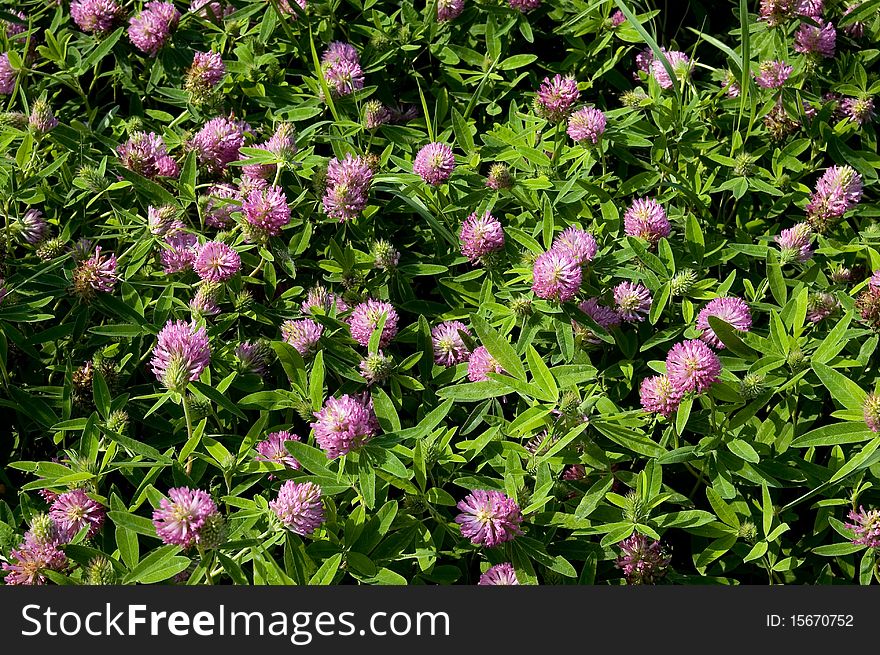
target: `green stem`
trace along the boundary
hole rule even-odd
[[[184,395],[182,402],[183,406],[188,437],[188,441],[192,438],[193,434],[191,417],[190,412],[190,405],[188,397]],[[185,469],[187,476],[191,475],[193,459],[191,453],[187,459]]]

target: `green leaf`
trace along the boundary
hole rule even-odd
[[[785,305],[787,301],[787,288],[778,257],[774,250],[769,250],[767,256],[767,276],[771,292],[778,305],[781,307]]]
[[[851,380],[838,371],[818,362],[812,362],[812,368],[821,381],[830,392],[832,397],[846,408],[854,410],[861,410],[867,397],[867,393]]]
[[[309,585],[320,586],[326,586],[332,584],[341,564],[343,557],[343,553],[336,553],[323,562],[321,566],[309,580]]]
[[[324,364],[323,351],[319,350],[315,356],[312,367],[309,383],[309,393],[313,411],[319,411],[322,407],[324,395],[324,385],[325,369]]]
[[[307,444],[297,441],[287,441],[284,446],[292,456],[308,471],[318,476],[323,477],[334,478],[337,476],[327,468],[328,460],[327,455],[322,451]]]
[[[742,340],[733,326],[716,316],[710,315],[708,318],[709,325],[715,334],[730,351],[732,353],[747,360],[757,360],[761,354],[749,346]]]
[[[475,145],[468,124],[454,106],[451,110],[452,122],[456,144],[460,146],[468,156],[473,154],[475,150]]]
[[[850,459],[839,469],[834,474],[828,482],[833,483],[843,479],[860,469],[869,465],[869,461],[880,446],[880,436],[877,436],[860,450],[859,453]]]
[[[715,513],[721,521],[727,525],[736,529],[740,528],[740,522],[733,508],[725,502],[717,492],[712,487],[706,487],[706,493],[707,497]]]
[[[190,382],[200,392],[219,406],[225,409],[239,418],[246,419],[247,417],[231,399],[227,395],[222,393],[213,387],[199,381]]]
[[[485,319],[477,315],[472,315],[471,323],[481,342],[492,356],[509,374],[522,381],[526,382],[526,371],[520,359],[512,345],[493,328],[488,323]]]
[[[728,449],[735,455],[744,460],[751,463],[760,463],[760,458],[758,454],[751,445],[741,439],[734,439],[734,440],[726,444]]]
[[[559,391],[555,379],[541,357],[532,345],[529,344],[526,351],[526,358],[533,377],[533,381],[539,385],[546,393],[545,395],[551,403],[558,400]]]
[[[116,525],[136,533],[155,538],[157,537],[155,527],[150,519],[126,512],[117,510],[112,510],[108,512],[108,516]]]
[[[177,555],[180,551],[180,547],[173,545],[165,545],[156,549],[141,561],[136,568],[129,572],[122,581],[123,584],[139,583],[146,584],[161,582],[176,575],[188,567],[190,563],[189,558]]]
[[[830,446],[864,442],[872,438],[875,434],[862,422],[848,422],[826,425],[806,433],[794,439],[790,445],[796,448],[805,448],[823,446]]]

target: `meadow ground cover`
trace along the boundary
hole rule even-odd
[[[880,337],[880,236],[875,98],[880,92],[880,1],[782,0],[670,3],[611,0],[211,0],[205,1],[31,0],[0,6],[0,475],[0,578],[6,584],[869,584],[880,579],[880,404],[877,348]]]

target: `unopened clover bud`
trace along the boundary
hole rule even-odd
[[[100,586],[113,585],[117,580],[117,576],[112,564],[106,557],[100,556],[96,556],[90,561],[86,570],[85,580],[86,584],[94,586]]]

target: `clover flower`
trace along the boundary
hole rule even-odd
[[[855,533],[852,543],[856,545],[862,545],[871,548],[880,548],[880,510],[874,509],[866,511],[864,507],[860,507],[859,512],[853,511],[849,512],[848,517],[851,522],[844,525]]]
[[[668,237],[671,230],[671,225],[663,208],[656,200],[649,198],[639,198],[634,201],[624,214],[624,230],[627,235],[644,239],[653,245],[659,242],[661,238]]]
[[[291,214],[284,191],[279,186],[269,186],[262,189],[253,189],[242,202],[242,210],[248,223],[271,237],[280,234],[281,228],[290,222]]]
[[[177,27],[180,17],[179,11],[169,2],[163,2],[154,0],[146,4],[141,12],[129,20],[128,35],[133,44],[140,50],[151,57],[155,57],[159,51],[170,39],[171,32]]]
[[[580,266],[585,266],[596,256],[598,249],[598,245],[594,237],[589,233],[576,227],[569,227],[555,237],[550,250],[560,250],[568,252]]]
[[[452,173],[455,166],[455,160],[451,148],[446,144],[435,142],[427,145],[420,149],[413,162],[413,169],[426,183],[436,186],[448,180]]]
[[[871,392],[866,398],[863,404],[863,417],[866,424],[872,432],[880,432],[880,395]]]
[[[595,321],[597,325],[606,330],[608,330],[621,324],[621,318],[617,311],[613,309],[600,304],[598,298],[593,297],[581,302],[577,307]],[[602,342],[589,327],[583,326],[575,321],[572,321],[572,327],[576,334],[583,342],[597,345]]]
[[[255,447],[258,454],[256,458],[257,461],[277,463],[290,469],[297,470],[301,469],[301,464],[288,452],[285,446],[285,442],[290,441],[301,441],[301,437],[285,430],[269,433],[266,439],[257,443]]]
[[[532,289],[539,298],[564,302],[574,297],[580,288],[582,280],[582,272],[579,262],[569,249],[552,249],[538,256],[533,264],[533,278]]]
[[[190,140],[189,145],[196,153],[199,163],[205,166],[208,172],[216,174],[224,170],[230,162],[240,159],[240,148],[244,145],[246,133],[252,130],[247,123],[223,117],[218,117],[208,121]]]
[[[151,361],[152,371],[160,382],[167,388],[177,391],[183,390],[190,381],[197,380],[210,361],[210,347],[207,333],[204,327],[198,327],[180,320],[169,320],[159,333]]]
[[[312,534],[326,521],[322,500],[322,492],[321,487],[312,482],[297,482],[293,480],[288,480],[280,488],[276,499],[269,502],[269,507],[287,528],[292,532],[301,536],[307,536]]]
[[[515,570],[512,564],[508,562],[505,562],[500,564],[492,566],[484,573],[481,576],[478,583],[479,586],[498,586],[519,585]]]
[[[676,412],[683,397],[682,389],[673,383],[667,375],[647,377],[642,381],[639,389],[641,405],[647,411],[667,417]]]
[[[613,293],[617,313],[624,322],[641,322],[648,316],[653,300],[650,291],[642,284],[629,281],[623,281],[615,287]]]
[[[621,553],[616,562],[616,566],[622,570],[629,585],[653,584],[664,576],[671,559],[664,554],[659,542],[651,540],[639,533],[634,534],[618,544]]]
[[[314,414],[316,421],[310,424],[314,431],[316,441],[331,460],[363,447],[377,432],[379,427],[373,408],[372,399],[363,400],[352,395],[344,395],[338,398],[332,397],[328,398],[322,409]]]
[[[845,98],[841,103],[840,111],[852,121],[861,126],[874,120],[876,116],[874,109],[874,101],[869,95],[856,98]]]
[[[13,93],[17,77],[17,72],[12,67],[7,53],[0,53],[0,95],[9,95]]]
[[[185,487],[170,488],[168,492],[169,499],[163,498],[160,502],[160,507],[154,510],[152,521],[158,536],[164,543],[179,546],[185,549],[201,543],[201,532],[209,518],[219,514],[217,506],[208,494],[202,490]]]
[[[94,297],[95,292],[111,293],[119,279],[117,271],[117,260],[114,254],[101,255],[102,246],[96,246],[93,256],[77,266],[73,273],[73,289],[77,294],[86,299]]]
[[[20,238],[29,244],[34,245],[39,244],[47,238],[49,231],[49,226],[41,211],[37,209],[30,209],[14,223],[15,230]]]
[[[567,118],[580,95],[577,82],[574,77],[556,74],[552,79],[545,77],[537,92],[537,104],[540,115],[549,121],[559,123]]]
[[[506,372],[503,368],[489,353],[485,346],[479,346],[471,352],[468,361],[468,379],[473,382],[484,381],[489,380],[488,374],[493,373],[502,374]]]
[[[121,165],[147,178],[154,178],[159,176],[176,177],[180,174],[178,164],[167,154],[166,146],[161,136],[151,132],[133,132],[128,141],[117,148],[117,152]]]
[[[501,223],[486,210],[481,217],[476,213],[470,214],[467,219],[463,222],[459,236],[461,252],[472,262],[476,262],[490,253],[502,249],[505,242],[504,232]]]
[[[743,332],[748,332],[752,324],[752,319],[748,305],[741,299],[734,297],[720,297],[712,300],[699,312],[696,323],[697,329],[701,330],[700,339],[717,349],[722,349],[726,347],[711,328],[708,321],[710,316],[714,316],[728,323],[736,330]]]
[[[229,246],[219,241],[212,241],[206,243],[199,248],[192,267],[202,280],[217,282],[223,282],[234,276],[239,270],[241,266],[241,260],[239,254]]]
[[[165,247],[162,248],[160,256],[164,273],[170,274],[188,271],[193,268],[198,249],[198,239],[193,233],[176,231],[168,235],[164,241]]]
[[[759,64],[759,73],[755,75],[756,82],[760,87],[768,89],[776,89],[781,88],[790,75],[794,68],[782,61],[775,60],[773,61],[764,61]]]
[[[369,189],[373,178],[373,172],[366,158],[359,156],[353,156],[349,153],[341,160],[334,158],[329,161],[327,172],[327,184],[323,200],[323,207],[328,216],[341,220],[350,220],[358,216],[367,205]]]
[[[599,141],[606,128],[606,118],[603,112],[593,107],[586,107],[575,112],[568,118],[567,133],[574,141],[581,143],[588,142],[595,145]]]
[[[282,337],[285,342],[293,346],[301,356],[306,357],[313,355],[317,350],[317,346],[324,330],[323,326],[315,321],[310,319],[302,319],[298,320],[289,320],[284,322],[281,327]]]
[[[437,11],[437,20],[441,22],[455,19],[461,14],[464,8],[464,0],[438,0]]]
[[[831,58],[835,56],[836,42],[836,31],[832,23],[828,22],[821,26],[816,26],[805,23],[801,24],[795,35],[794,51],[804,54],[816,54],[826,58]]]
[[[446,321],[432,328],[431,332],[434,360],[436,364],[447,367],[468,361],[470,354],[459,332],[470,336],[470,331],[461,321]]]
[[[380,348],[387,346],[397,333],[398,314],[390,303],[370,299],[355,306],[348,319],[352,337],[362,346],[368,346],[372,334],[384,315],[385,321],[379,343]]]
[[[720,380],[721,364],[717,356],[704,342],[697,340],[688,340],[674,345],[667,355],[666,362],[667,373],[669,380],[679,393],[683,394],[690,391],[701,393],[707,390],[711,385]]]
[[[685,53],[678,51],[663,52],[673,71],[676,80],[687,80],[691,73],[692,65],[689,59]],[[675,82],[670,76],[663,64],[662,60],[654,58],[651,64],[651,74],[662,89],[670,89]]]
[[[461,527],[462,535],[471,540],[472,544],[493,547],[512,540],[522,533],[520,526],[523,519],[520,508],[515,501],[500,491],[490,490],[474,490],[456,505],[461,512],[455,520]]]
[[[813,257],[813,249],[811,244],[812,230],[809,224],[805,223],[799,223],[793,227],[782,231],[774,239],[781,249],[783,263],[790,261],[806,262]]]
[[[93,500],[80,488],[61,494],[54,501],[49,511],[49,515],[59,529],[72,537],[82,529],[87,527],[86,538],[90,538],[96,535],[103,525],[106,514],[105,508],[99,503]]]
[[[831,166],[817,182],[816,187],[806,208],[807,212],[807,221],[812,228],[820,232],[824,232],[836,223],[845,213],[859,202],[862,196],[862,178],[851,166]]]

